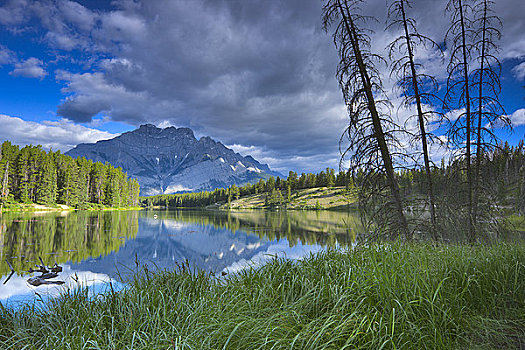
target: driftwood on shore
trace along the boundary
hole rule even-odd
[[[50,281],[46,279],[49,278],[57,277],[59,275],[53,274],[56,275],[52,277],[42,276],[38,276],[27,279],[27,282],[33,286],[46,285],[54,284],[59,285],[61,285],[65,283],[64,281],[59,281],[61,280],[55,281]]]
[[[14,274],[15,272],[15,271],[13,267],[7,259],[5,260],[11,270],[11,271],[10,275],[7,278],[3,283],[4,284],[6,284]]]
[[[38,257],[42,265],[36,265],[37,269],[30,268],[26,273],[40,273],[40,275],[28,278],[27,281],[30,285],[35,286],[55,284],[56,285],[61,285],[66,282],[59,280],[49,280],[59,276],[59,273],[63,271],[63,268],[55,262],[55,264],[51,267],[46,266],[43,261],[41,257]],[[8,277],[2,284],[6,284],[10,279],[14,275],[15,271],[13,267],[7,259],[5,260],[11,269],[11,273]]]

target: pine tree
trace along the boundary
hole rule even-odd
[[[359,0],[328,0],[323,9],[323,24],[326,31],[336,22],[336,29],[333,36],[335,45],[339,51],[340,60],[337,71],[337,75],[349,115],[349,124],[343,135],[347,137],[350,144],[342,153],[342,163],[346,155],[350,153],[350,164],[355,169],[359,168],[366,169],[366,182],[360,185],[370,193],[361,195],[361,209],[372,208],[372,215],[382,227],[387,226],[393,237],[401,234],[410,239],[410,234],[407,221],[403,211],[403,204],[396,176],[390,148],[398,142],[393,130],[398,128],[392,119],[380,109],[388,104],[378,98],[383,92],[381,79],[375,65],[379,57],[370,52],[370,41],[365,29],[359,26],[369,18],[359,14]],[[389,202],[376,204],[383,199],[383,179],[385,179],[391,195]]]
[[[473,223],[473,179],[471,163],[472,139],[472,106],[470,72],[471,54],[473,52],[472,39],[473,33],[471,21],[469,17],[472,10],[471,1],[467,0],[449,0],[447,7],[447,12],[451,14],[452,19],[452,23],[447,33],[447,39],[450,50],[448,69],[449,76],[447,82],[447,90],[445,98],[446,102],[445,108],[449,110],[457,109],[461,111],[456,119],[452,124],[449,133],[451,141],[455,143],[458,148],[463,148],[467,190],[467,233],[470,241],[475,241],[475,231]]]
[[[89,203],[91,199],[90,195],[91,181],[91,170],[93,162],[82,157],[76,159],[77,169],[77,179],[73,182],[75,182],[75,195],[77,199],[78,203],[77,207],[82,207]]]
[[[104,185],[107,179],[106,168],[102,163],[97,162],[92,165],[90,176],[91,181],[90,182],[90,202],[98,204],[103,204],[105,199]]]
[[[429,46],[435,48],[439,47],[434,41],[418,32],[415,20],[406,13],[412,6],[410,0],[395,0],[390,7],[388,15],[390,22],[388,28],[396,27],[402,30],[402,34],[389,45],[391,59],[395,56],[396,51],[401,52],[401,57],[393,61],[391,73],[399,78],[397,83],[401,90],[405,105],[409,107],[414,104],[417,111],[417,123],[420,131],[415,138],[420,140],[423,156],[426,182],[426,190],[428,198],[433,237],[436,241],[438,237],[436,222],[434,190],[431,174],[431,162],[429,152],[429,143],[434,136],[426,130],[430,118],[442,119],[442,115],[431,109],[425,111],[424,104],[432,104],[437,98],[434,93],[437,89],[437,83],[434,77],[417,71],[422,66],[415,61],[415,52],[418,45]]]
[[[472,86],[477,92],[473,99],[476,110],[473,117],[476,121],[475,130],[475,139],[476,153],[473,176],[473,192],[472,225],[478,229],[478,219],[482,186],[480,179],[481,162],[487,152],[493,151],[499,141],[494,131],[495,127],[511,126],[510,120],[505,114],[504,108],[499,101],[498,95],[501,90],[500,77],[500,63],[496,56],[498,49],[497,42],[501,37],[500,29],[502,25],[501,20],[493,13],[494,0],[478,0],[473,9],[474,13],[473,30],[474,47],[479,68],[474,70],[472,80]],[[490,204],[483,206],[484,209],[490,208]]]
[[[275,187],[275,179],[272,175],[266,182],[265,187],[265,191],[267,192],[271,192]]]
[[[55,164],[52,158],[53,156],[51,152],[46,156],[44,157],[39,173],[38,178],[37,191],[36,202],[42,204],[55,204],[57,196],[57,177]]]
[[[21,202],[26,203],[30,202],[29,196],[30,178],[30,173],[29,162],[31,147],[24,147],[20,152],[17,158],[16,166],[17,170],[17,191],[15,195],[15,199]]]
[[[37,198],[37,186],[39,178],[39,174],[42,163],[43,158],[46,154],[41,148],[41,146],[34,146],[30,148],[29,169],[28,192],[28,197],[31,202],[36,202]]]
[[[105,180],[104,189],[103,203],[108,206],[116,207],[120,206],[120,186],[119,182],[118,173],[116,169],[110,167],[106,167],[105,171],[107,175]]]
[[[60,155],[57,160],[58,162],[57,166],[58,170],[57,178],[59,191],[58,192],[58,203],[64,204],[68,206],[78,206],[78,191],[75,190],[78,185],[78,168],[76,164],[75,160],[70,157],[66,156]]]
[[[2,186],[0,196],[1,194],[2,208],[4,203],[8,197],[9,193],[9,162],[6,162],[3,168]]]

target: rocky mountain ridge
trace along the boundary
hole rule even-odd
[[[121,167],[129,176],[137,179],[141,187],[141,195],[150,195],[210,190],[221,187],[227,187],[233,184],[241,185],[250,182],[255,182],[262,178],[282,175],[273,171],[266,165],[260,163],[250,156],[244,157],[209,137],[202,137],[198,141],[191,129],[170,127],[162,129],[150,124],[146,124],[133,131],[128,132],[109,140],[104,140],[89,144],[80,144],[64,154],[74,157],[85,157],[94,161],[108,162],[116,167]]]

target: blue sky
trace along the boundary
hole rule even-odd
[[[163,126],[191,127],[198,136],[211,136],[244,155],[250,154],[278,171],[318,171],[327,167],[338,168],[339,154],[338,142],[347,118],[335,74],[338,57],[331,38],[321,27],[322,0],[259,1],[154,0],[140,1],[0,0],[0,137],[21,145],[31,143],[65,151],[79,143],[109,138],[147,123]],[[525,1],[498,0],[494,9],[502,19],[504,24],[499,57],[503,64],[501,100],[515,127],[513,133],[499,133],[502,139],[516,144],[525,134],[525,20]],[[419,23],[419,31],[439,42],[444,36],[449,20],[444,14],[445,0],[419,0],[412,13]],[[386,0],[369,0],[362,10],[378,18],[372,36],[374,52],[381,53],[396,33],[385,31]],[[443,65],[435,60],[432,52],[421,51],[418,58],[425,68],[443,82],[446,75]],[[395,105],[400,100],[388,79],[388,69],[381,67],[386,89]],[[402,110],[397,117],[402,120],[411,113]],[[433,156],[438,157],[443,153],[436,149]]]

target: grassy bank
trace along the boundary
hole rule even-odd
[[[356,206],[357,197],[355,193],[347,191],[344,187],[320,187],[295,190],[291,192],[290,200],[283,204],[287,209],[346,209]],[[230,207],[232,209],[265,209],[265,201],[268,193],[260,193],[253,195],[245,196],[232,201]],[[222,203],[215,205],[223,208],[227,208],[227,203]]]
[[[2,206],[1,209],[2,212],[32,212],[55,211],[60,211],[83,210],[91,210],[95,211],[100,210],[142,210],[142,207],[111,207],[100,204],[89,203],[85,206],[81,208],[76,208],[72,207],[62,204],[56,204],[44,205],[33,203],[7,203]]]
[[[378,246],[358,249],[349,253],[331,251],[296,263],[277,259],[258,269],[248,269],[222,280],[204,273],[168,272],[153,274],[145,269],[136,275],[131,288],[123,292],[108,294],[95,300],[89,299],[85,292],[73,292],[51,303],[47,311],[32,306],[16,312],[1,308],[0,313],[0,348],[5,349],[122,349],[126,348],[141,349],[367,349],[521,349],[525,344],[525,245],[498,244],[490,247],[451,246],[435,248],[429,245],[405,246]]]
[[[24,212],[30,212],[51,211],[63,211],[74,210],[74,208],[62,204],[44,205],[33,203],[4,203],[1,207],[1,212],[8,212],[12,211],[17,212],[19,211]]]

